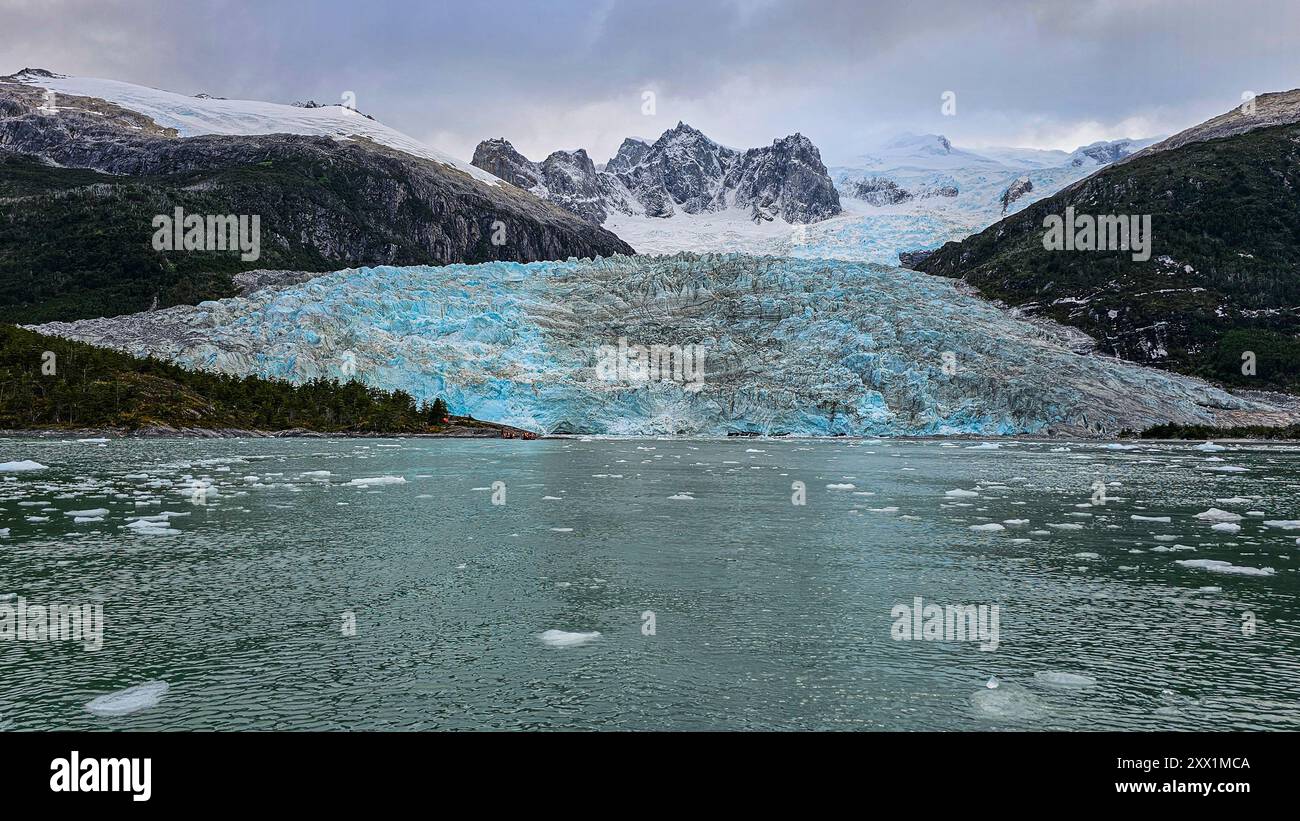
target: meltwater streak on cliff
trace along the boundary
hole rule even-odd
[[[683,254],[672,257],[626,257],[564,262],[366,268],[335,272],[278,291],[270,288],[243,297],[116,318],[43,325],[41,331],[224,372],[298,380],[356,377],[376,387],[405,390],[421,400],[443,396],[453,411],[544,432],[719,435],[733,431],[865,435],[1072,432],[1104,435],[1170,421],[1189,424],[1288,423],[1293,414],[1233,396],[1202,381],[1074,352],[1054,327],[1021,321],[945,280],[897,268],[837,261]],[[698,345],[706,351],[703,386],[695,392],[672,380],[632,383],[602,380],[596,368],[599,347],[620,344],[636,345]]]

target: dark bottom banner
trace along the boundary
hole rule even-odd
[[[554,790],[574,796],[631,789],[654,800],[677,800],[689,792],[737,799],[736,786],[758,786],[753,798],[803,794],[816,783],[816,797],[854,794],[854,800],[932,795],[996,798],[998,808],[1041,807],[1044,796],[1069,807],[1195,800],[1222,810],[1259,795],[1277,800],[1291,795],[1296,777],[1288,772],[1295,736],[1287,734],[840,734],[393,734],[346,733],[10,734],[0,743],[5,800],[27,799],[37,806],[113,806],[129,812],[159,808],[233,808],[285,804],[296,808],[362,806],[391,799],[417,799],[435,792],[465,795],[487,786],[493,802],[543,798]],[[724,789],[718,779],[738,779]]]

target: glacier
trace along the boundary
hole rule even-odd
[[[220,372],[303,381],[315,378],[358,379],[378,388],[403,390],[424,401],[443,396],[452,411],[544,433],[722,435],[730,433],[829,435],[1063,434],[1105,436],[1158,424],[1289,424],[1296,413],[1224,391],[1199,380],[1074,351],[1070,333],[1042,320],[1028,322],[970,293],[955,281],[873,263],[731,254],[682,254],[549,262],[347,269],[233,298],[125,316],[32,326],[34,330]],[[649,381],[600,368],[602,352],[635,345],[693,347],[704,356],[698,385],[669,372]]]

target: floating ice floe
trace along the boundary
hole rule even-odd
[[[1167,516],[1145,516],[1136,514],[1132,514],[1130,518],[1135,521],[1140,521],[1166,523],[1171,523],[1171,517]]]
[[[1058,530],[1082,530],[1084,525],[1076,523],[1047,523],[1046,527]]]
[[[968,446],[964,449],[981,450],[995,450],[1001,448],[1001,444],[985,442],[978,445]]]
[[[1202,466],[1198,466],[1200,469],[1210,471],[1217,472],[1232,473],[1249,472],[1249,469],[1244,467],[1229,465],[1213,465],[1208,467]]]
[[[49,468],[46,466],[31,460],[22,460],[0,463],[0,472],[26,472],[44,470]]]
[[[946,497],[962,498],[979,497],[979,492],[962,489],[954,489],[944,492]]]
[[[1261,523],[1267,527],[1285,530],[1293,530],[1300,529],[1300,521],[1294,520],[1267,520]]]
[[[1238,514],[1216,508],[1211,508],[1200,513],[1196,514],[1195,518],[1203,520],[1221,522],[1232,522],[1239,521],[1243,518]]]
[[[856,486],[851,483],[831,483],[826,485],[827,490],[853,490]]]
[[[677,493],[667,498],[670,500],[685,500],[694,501],[695,499],[693,496],[687,493]]]
[[[396,476],[382,476],[378,477],[358,478],[350,480],[347,484],[351,486],[363,487],[393,485],[406,483],[405,477]]]
[[[1228,574],[1254,576],[1271,576],[1275,574],[1275,570],[1271,567],[1257,568],[1234,565],[1226,561],[1201,559],[1193,560],[1178,560],[1174,563],[1188,568],[1203,569],[1210,572]]]
[[[1072,555],[1077,558],[1095,559],[1100,558],[1098,553],[1093,552],[1080,552]]]
[[[167,682],[159,680],[149,682],[97,697],[84,706],[87,711],[98,716],[107,717],[123,716],[156,706],[168,690],[169,686]]]
[[[995,523],[985,523],[987,524],[972,525],[968,528],[972,531],[983,532],[991,532],[1004,531],[1005,527],[1001,524]]]
[[[1232,522],[1220,522],[1211,526],[1211,529],[1218,532],[1235,533],[1239,532],[1241,529],[1240,525]]]
[[[600,637],[601,633],[597,631],[589,632],[571,632],[554,629],[541,633],[539,639],[548,646],[560,648],[578,646],[591,642]]]
[[[84,518],[97,517],[102,517],[109,514],[108,509],[99,508],[94,509],[71,511],[64,511],[64,515],[74,517]]]
[[[1227,450],[1226,446],[1218,445],[1211,441],[1208,441],[1195,447],[1195,450],[1206,452],[1215,452]]]
[[[1090,676],[1065,672],[1049,671],[1039,671],[1034,674],[1035,680],[1047,686],[1053,687],[1074,689],[1090,687],[1096,684],[1096,680]]]
[[[1003,520],[1003,524],[1010,526],[1020,526],[1027,525],[1030,520],[1026,519],[1006,519],[1008,520]]]

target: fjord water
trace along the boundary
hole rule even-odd
[[[103,602],[103,649],[88,652],[75,642],[0,641],[0,728],[9,729],[1006,729],[1300,729],[1300,638],[1297,530],[1284,529],[1300,508],[1300,448],[1261,444],[1210,453],[1186,443],[1140,444],[1130,450],[1093,443],[816,439],[459,441],[423,439],[115,440],[104,443],[0,439],[0,462],[32,459],[47,470],[4,474],[0,487],[0,597],[23,596],[29,604]],[[999,644],[992,652],[971,641],[894,640],[892,610],[921,596],[926,603],[999,605]],[[154,680],[169,684],[157,704],[116,718],[91,714],[84,705],[100,696]],[[1271,575],[1230,574],[1174,564],[1195,559],[1221,560]],[[1236,534],[1195,516],[1211,507],[1242,515]],[[181,512],[152,527],[127,527],[129,517]],[[103,521],[75,522],[65,511],[107,508]],[[995,532],[971,531],[971,525],[1028,519]],[[806,505],[792,504],[794,481],[806,483]],[[505,504],[493,505],[494,482],[505,483]],[[345,612],[355,613],[355,636],[342,630]],[[646,610],[654,612],[654,634],[642,632]],[[194,495],[194,478],[217,489]]]

